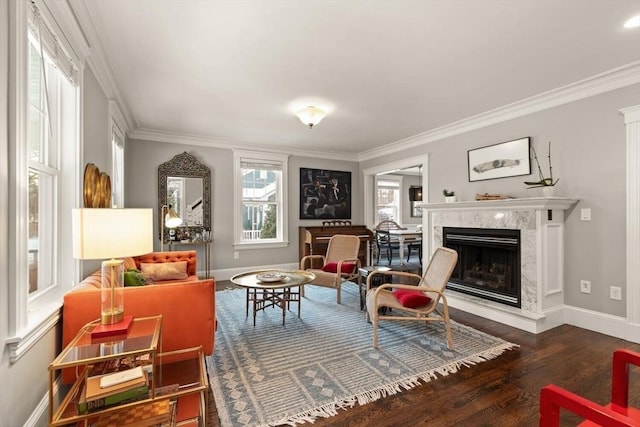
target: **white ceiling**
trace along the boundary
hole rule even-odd
[[[246,143],[256,147],[316,149],[348,153],[362,153],[640,60],[640,30],[624,30],[623,22],[640,11],[639,0],[495,0],[357,1],[301,0],[297,1],[83,0],[118,87],[124,110],[131,115],[134,131],[194,137],[220,142]],[[298,121],[292,110],[309,104],[320,105],[330,110],[327,118],[311,130]]]

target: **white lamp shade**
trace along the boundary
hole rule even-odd
[[[145,254],[153,251],[153,209],[109,209],[85,208],[72,210],[73,256],[78,259],[97,259],[120,258]]]
[[[319,108],[313,106],[309,106],[297,111],[296,114],[303,124],[307,125],[311,127],[318,124],[326,115],[326,112]]]

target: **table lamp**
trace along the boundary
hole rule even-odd
[[[153,251],[153,209],[111,209],[85,208],[72,210],[73,246],[73,254],[76,259],[109,259],[102,262],[101,271],[101,310],[100,317],[102,325],[114,325],[125,321],[124,310],[124,261],[118,258],[145,254]]]
[[[180,217],[172,207],[171,205],[163,205],[161,209],[162,226],[161,235],[161,249],[164,253],[165,232],[165,228],[173,229],[181,225],[183,221]]]

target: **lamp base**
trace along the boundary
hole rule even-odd
[[[115,307],[114,309],[110,309],[102,312],[101,315],[101,325],[111,325],[119,323],[123,321],[124,317],[124,311]]]
[[[105,337],[109,336],[120,335],[126,334],[131,323],[133,319],[133,315],[123,315],[123,318],[120,322],[112,324],[102,324],[95,326],[91,332],[91,338],[93,339]]]

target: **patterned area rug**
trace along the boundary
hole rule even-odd
[[[216,293],[216,314],[219,321],[214,355],[207,359],[211,386],[222,426],[262,426],[293,425],[335,415],[338,410],[368,403],[413,387],[436,378],[457,372],[462,367],[477,364],[498,356],[516,345],[456,323],[452,325],[454,351],[447,350],[445,332],[443,325],[426,325],[420,322],[381,321],[379,325],[380,349],[372,348],[372,327],[366,321],[364,312],[359,310],[358,287],[345,284],[342,293],[342,304],[336,304],[336,290],[314,286],[306,286],[299,319],[295,304],[287,314],[284,327],[280,309],[267,309],[258,313],[254,328],[251,313],[245,317],[245,289],[223,291]]]

